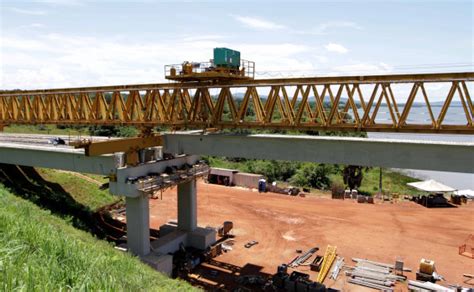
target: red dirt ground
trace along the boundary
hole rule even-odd
[[[274,274],[278,265],[287,263],[295,257],[297,249],[305,250],[317,246],[321,248],[318,254],[322,255],[328,244],[337,246],[338,255],[343,256],[347,264],[353,265],[351,258],[365,258],[375,261],[393,263],[398,256],[405,261],[405,267],[409,267],[414,271],[405,275],[413,280],[421,258],[435,260],[437,272],[446,278],[447,282],[437,282],[445,285],[453,283],[461,284],[463,280],[462,273],[474,274],[474,260],[458,255],[458,248],[470,234],[474,233],[474,202],[457,208],[447,208],[429,209],[412,202],[359,204],[352,200],[333,200],[327,197],[314,196],[294,197],[270,193],[260,194],[254,191],[239,188],[214,185],[198,182],[198,225],[217,227],[225,221],[233,221],[235,240],[233,250],[218,257],[216,261],[239,267],[260,266],[263,273]],[[176,220],[176,188],[163,192],[163,199],[150,200],[151,227],[156,228],[170,220]],[[327,277],[325,283],[329,287],[355,291],[360,290],[360,286],[347,285],[342,279],[336,283]],[[259,244],[249,249],[244,248],[244,243],[255,239]],[[309,267],[301,267],[300,271],[309,271]],[[310,273],[314,281],[316,274]]]

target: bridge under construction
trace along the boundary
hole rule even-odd
[[[253,72],[231,59],[205,67],[192,63],[169,67],[168,79],[181,81],[168,83],[49,89],[0,91],[0,129],[13,124],[99,125],[136,126],[142,130],[139,138],[100,140],[92,138],[75,141],[70,145],[82,149],[42,147],[8,142],[5,135],[0,143],[0,163],[45,167],[108,175],[112,194],[126,197],[127,213],[127,248],[161,271],[170,274],[173,259],[169,254],[179,249],[182,244],[200,249],[206,249],[215,242],[215,230],[197,227],[196,178],[206,171],[200,164],[199,155],[289,160],[448,171],[473,173],[474,143],[431,143],[416,141],[392,141],[355,138],[266,135],[224,135],[217,132],[226,129],[269,129],[307,131],[398,132],[444,134],[474,134],[474,108],[470,93],[474,80],[474,72],[454,73],[355,76],[272,79],[253,79]],[[149,242],[149,190],[156,190],[171,183],[178,185],[178,226],[165,226],[159,233],[165,235],[154,242]],[[409,118],[415,107],[423,107],[428,115],[422,121]],[[428,89],[433,84],[447,89],[446,96],[430,95]],[[187,171],[177,173],[174,183],[165,175],[166,168],[183,169]],[[171,133],[152,133],[155,127],[166,127]],[[199,129],[199,132],[175,133],[178,129]],[[441,105],[438,111],[434,109],[433,102]],[[136,178],[146,178],[147,182],[141,182]],[[454,114],[452,108],[462,109]],[[247,66],[254,66],[253,62],[246,62]]]

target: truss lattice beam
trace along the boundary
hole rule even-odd
[[[457,73],[327,77],[307,78],[272,79],[224,82],[218,84],[204,83],[174,83],[55,89],[0,92],[0,125],[20,124],[124,125],[143,126],[166,126],[174,128],[248,128],[271,129],[409,132],[474,134],[474,108],[469,89],[473,86],[474,72]],[[435,96],[428,90],[434,82],[438,87],[446,87],[446,96]],[[411,118],[418,108],[423,108],[426,116],[416,119]],[[405,91],[394,90],[399,84],[404,85]],[[434,102],[441,103],[435,111]]]

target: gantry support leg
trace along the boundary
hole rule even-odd
[[[197,201],[196,182],[196,178],[189,181],[178,185],[178,229],[183,231],[192,232],[196,230],[197,226]]]
[[[127,233],[127,243],[129,251],[138,256],[144,256],[150,253],[150,234],[149,227],[150,229],[149,216],[149,200],[147,195],[143,195],[136,198],[126,197],[126,211]]]

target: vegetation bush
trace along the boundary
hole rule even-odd
[[[133,127],[123,126],[90,126],[89,129],[89,134],[93,136],[119,137],[134,137],[138,135],[138,131],[137,129]]]
[[[247,172],[261,174],[265,176],[270,182],[277,181],[287,181],[295,175],[297,171],[301,164],[297,162],[279,161],[271,160],[272,161],[258,160],[248,160],[245,164],[246,168],[245,171]]]
[[[296,185],[310,187],[320,189],[328,189],[331,184],[331,181],[329,175],[334,172],[333,168],[331,166],[323,164],[304,163],[302,167],[298,169],[293,177],[292,176],[291,182]]]
[[[184,291],[193,289],[190,285],[182,281],[169,279],[142,263],[137,258],[114,249],[111,244],[95,239],[89,234],[75,229],[65,221],[36,206],[32,203],[14,196],[0,185],[0,291],[59,291],[63,290],[106,291]]]

